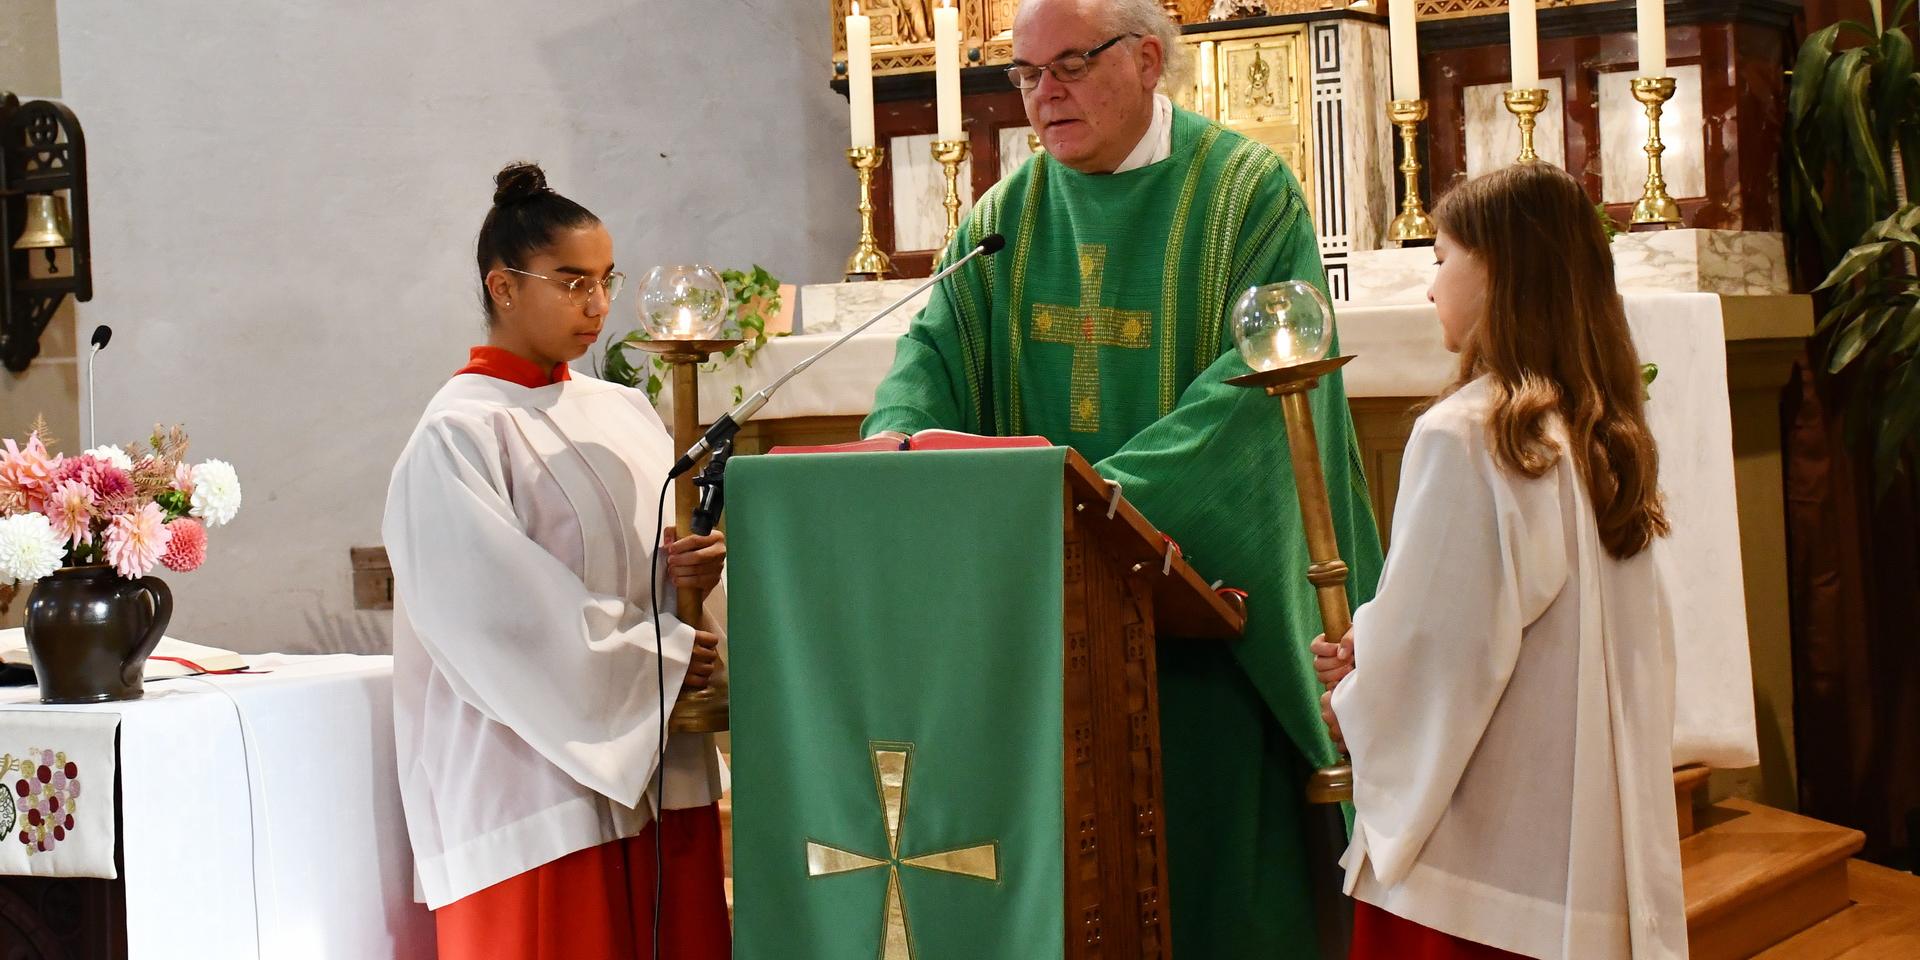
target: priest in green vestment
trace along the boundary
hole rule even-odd
[[[1175,539],[1201,575],[1248,591],[1249,626],[1234,645],[1163,638],[1158,648],[1171,912],[1176,956],[1189,959],[1315,957],[1315,930],[1304,843],[1304,778],[1337,757],[1321,721],[1308,644],[1320,629],[1279,404],[1262,392],[1223,383],[1247,371],[1225,326],[1234,300],[1249,287],[1293,278],[1326,284],[1305,199],[1286,166],[1272,150],[1173,105],[1155,90],[1178,36],[1156,0],[1026,0],[1015,22],[1012,77],[1045,150],[983,196],[945,254],[952,258],[994,232],[1009,240],[999,256],[977,259],[943,283],[900,342],[863,434],[945,428],[992,435],[1041,435],[1079,450],[1155,524]],[[1334,516],[1355,606],[1373,594],[1382,558],[1341,378],[1324,377],[1312,400]]]

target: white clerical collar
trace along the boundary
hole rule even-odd
[[[1169,98],[1157,92],[1154,96],[1154,113],[1148,129],[1134,149],[1112,173],[1123,173],[1165,160],[1171,156],[1172,148],[1173,107]]]

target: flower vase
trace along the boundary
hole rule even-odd
[[[173,606],[170,590],[160,578],[149,576],[134,580],[123,578],[108,566],[66,567],[38,581],[26,607],[25,636],[34,665],[42,703],[91,703],[137,699],[142,697],[144,664],[169,624]]]

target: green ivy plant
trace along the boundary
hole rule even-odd
[[[1625,225],[1612,218],[1608,212],[1604,203],[1596,203],[1593,208],[1610,244],[1618,236],[1626,231]]]
[[[1874,474],[1882,496],[1901,473],[1912,475],[1920,440],[1920,278],[1915,277],[1920,250],[1920,208],[1909,199],[1920,194],[1920,82],[1913,43],[1904,26],[1916,0],[1902,0],[1888,22],[1882,19],[1881,3],[1872,2],[1873,24],[1843,21],[1809,35],[1799,52],[1790,82],[1786,144],[1788,184],[1784,199],[1789,226],[1816,245],[1824,278],[1816,288],[1824,307],[1816,328],[1825,343],[1827,373],[1843,377],[1848,428],[1857,441],[1872,444]],[[1842,36],[1863,40],[1863,44],[1836,51]]]
[[[766,322],[779,313],[782,306],[779,279],[756,263],[748,272],[730,268],[719,274],[728,291],[732,314],[720,335],[724,339],[742,339],[743,343],[722,352],[716,360],[701,365],[702,372],[716,372],[721,365],[736,360],[751,367],[755,355],[768,341]],[[667,363],[657,355],[644,354],[644,363],[636,368],[630,359],[629,348],[650,338],[644,329],[637,329],[625,337],[609,343],[597,371],[600,378],[645,391],[650,400],[657,401],[665,383]],[[743,400],[743,389],[737,385],[734,389],[734,403]]]

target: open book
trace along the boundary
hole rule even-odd
[[[845,443],[824,445],[776,446],[767,451],[772,454],[835,453],[1023,448],[1055,446],[1052,441],[1040,436],[984,436],[936,428],[919,431],[903,442],[887,437],[876,437]]]
[[[164,636],[149,658],[143,672],[143,679],[152,680],[202,673],[215,673],[243,669],[246,665],[241,655],[228,650],[191,643]],[[23,628],[0,629],[0,664],[31,668],[31,663]]]

